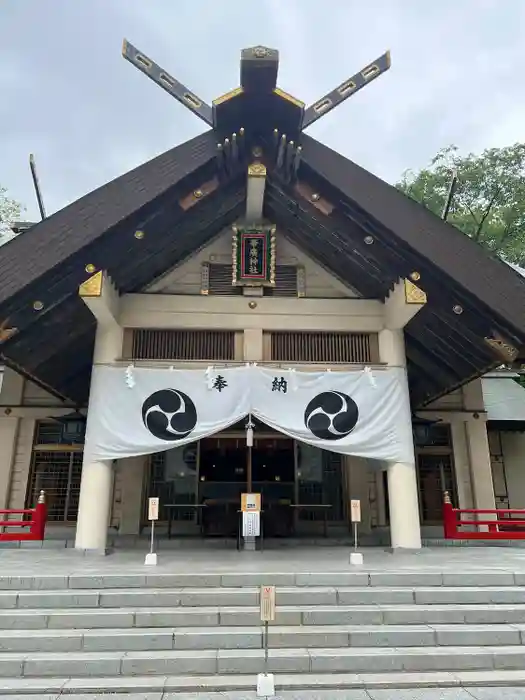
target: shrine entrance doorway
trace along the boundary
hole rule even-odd
[[[242,493],[249,491],[262,494],[264,533],[266,537],[287,536],[292,535],[294,526],[293,507],[295,500],[295,442],[285,436],[272,436],[256,437],[250,455],[246,446],[246,437],[232,437],[224,436],[202,440],[200,446],[199,491],[200,500],[206,507],[202,509],[203,531],[206,535],[236,535],[238,530],[239,512]],[[251,470],[251,489],[249,484]]]
[[[147,524],[147,498],[154,496],[160,497],[159,519],[169,525],[170,536],[237,537],[239,527],[241,494],[249,491],[250,480],[253,493],[261,493],[264,538],[271,538],[326,534],[331,525],[345,525],[343,459],[340,455],[298,442],[255,420],[253,447],[249,450],[246,437],[245,420],[222,432],[193,444],[152,455],[147,486],[144,493],[143,524]]]

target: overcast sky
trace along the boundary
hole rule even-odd
[[[0,183],[7,187],[10,195],[27,205],[26,219],[37,219],[27,154],[34,153],[49,214],[126,171],[202,131],[205,125],[121,57],[122,38],[129,40],[208,102],[239,84],[240,48],[262,43],[280,51],[279,86],[309,104],[390,48],[392,53],[392,69],[311,128],[309,133],[389,181],[396,181],[405,169],[422,167],[443,146],[453,143],[467,151],[525,141],[525,97],[523,69],[525,62],[525,0],[246,0],[0,0]]]

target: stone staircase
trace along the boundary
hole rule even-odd
[[[254,690],[256,674],[264,669],[263,634],[259,619],[259,585],[277,585],[277,617],[269,632],[269,665],[279,689],[443,687],[507,684],[525,686],[525,574],[501,571],[444,573],[414,570],[399,572],[266,573],[179,574],[148,571],[143,574],[0,577],[0,693],[40,695],[115,692],[180,692]]]

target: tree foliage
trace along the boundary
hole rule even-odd
[[[409,196],[427,207],[441,217],[448,197],[453,172],[457,173],[457,184],[447,220],[486,248],[510,262],[525,266],[525,144],[517,143],[509,147],[488,149],[479,154],[460,155],[456,146],[450,146],[439,151],[428,166],[418,173],[407,171],[397,187]]]
[[[22,211],[22,206],[17,202],[7,196],[7,190],[0,186],[0,242],[12,236],[10,225],[19,218]]]

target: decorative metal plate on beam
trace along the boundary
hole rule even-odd
[[[79,290],[79,296],[84,298],[93,297],[100,297],[102,293],[103,281],[103,275],[102,271],[99,271],[90,277],[90,278],[80,285]]]
[[[519,350],[499,334],[493,333],[491,337],[484,337],[485,342],[503,362],[510,363],[514,361],[519,354]]]
[[[426,293],[410,280],[406,279],[404,280],[405,300],[407,304],[426,304],[427,300],[427,296]]]
[[[305,200],[309,202],[324,215],[328,216],[334,211],[334,205],[325,198],[311,186],[304,182],[297,182],[294,188],[294,191]]]
[[[19,330],[15,327],[9,327],[9,319],[5,319],[0,325],[0,344],[5,342],[15,335]]]
[[[186,211],[198,203],[214,191],[219,187],[219,182],[218,178],[213,178],[213,179],[204,183],[199,187],[193,190],[179,201],[181,208]]]

